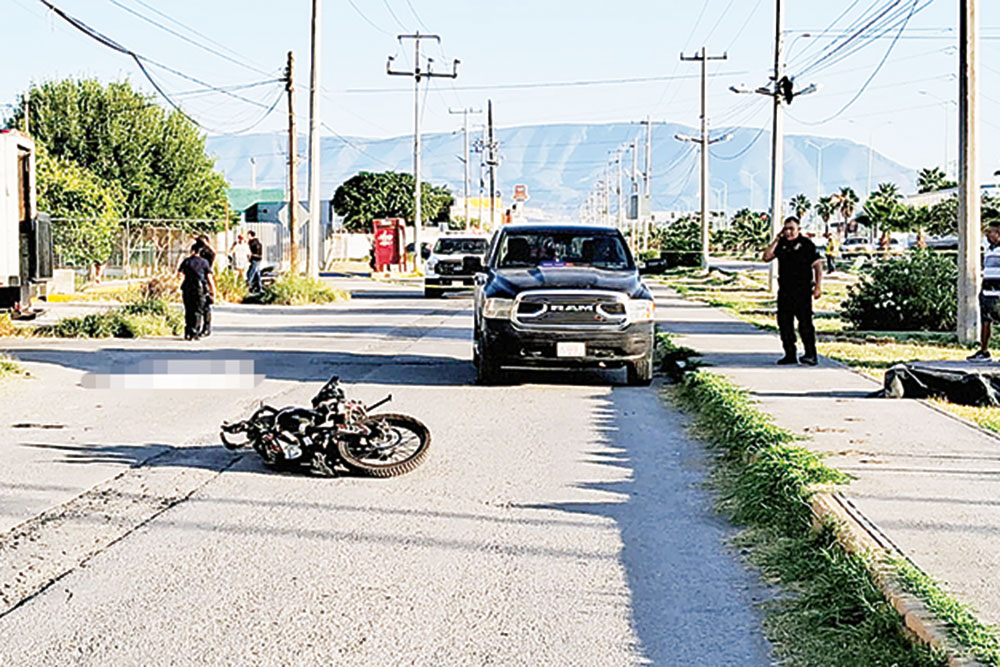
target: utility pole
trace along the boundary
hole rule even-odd
[[[646,215],[642,215],[643,221],[643,251],[648,250],[650,233],[652,224],[651,216],[652,212],[651,176],[652,154],[652,121],[648,115],[644,122],[646,130],[645,163],[643,193],[643,197],[646,202],[646,206],[642,209]]]
[[[639,231],[640,219],[638,164],[638,141],[633,141],[629,146],[632,153],[632,172],[631,181],[632,185],[629,200],[630,204],[629,208],[631,214],[631,201],[635,201],[635,215],[630,225],[631,232],[630,236],[632,245],[634,250],[639,250],[641,246]]]
[[[288,207],[290,258],[291,271],[296,274],[298,270],[297,223],[297,142],[296,121],[294,99],[294,53],[289,50],[287,60],[286,75],[285,80],[288,99],[289,153],[289,168]]]
[[[776,21],[774,70],[772,87],[766,86],[751,90],[735,87],[729,89],[736,93],[756,93],[771,97],[773,101],[771,211],[771,230],[772,238],[776,236],[783,225],[783,164],[784,158],[783,105],[791,104],[794,98],[818,91],[818,87],[814,84],[798,91],[794,91],[794,82],[785,75],[785,66],[782,60],[783,42],[783,15],[782,0],[776,0],[775,21]],[[773,293],[776,288],[777,267],[775,262],[769,263],[768,288]]]
[[[469,202],[470,194],[470,161],[469,124],[469,113],[476,114],[481,112],[481,110],[470,107],[462,109],[449,109],[450,114],[463,114],[463,154],[464,174],[465,226],[467,230],[470,226],[470,206]]]
[[[313,278],[318,278],[320,267],[320,235],[321,214],[320,207],[321,157],[319,128],[320,120],[319,94],[320,90],[321,30],[321,0],[312,0],[310,93],[308,169],[309,177],[309,187],[308,202],[309,212],[307,232],[307,274]]]
[[[388,75],[409,76],[414,77],[414,126],[414,252],[414,265],[418,273],[421,271],[423,262],[421,242],[422,213],[421,178],[420,166],[421,154],[420,128],[421,124],[421,110],[419,92],[421,78],[457,78],[458,59],[453,60],[453,70],[451,74],[434,73],[432,69],[432,60],[428,59],[428,65],[426,70],[421,69],[420,50],[420,43],[422,39],[429,39],[440,43],[441,39],[438,35],[423,35],[418,32],[412,35],[398,35],[397,38],[402,46],[403,40],[414,40],[414,71],[393,71],[392,66],[394,56],[388,56],[386,70]]]
[[[486,148],[487,152],[487,165],[489,169],[490,205],[490,230],[496,229],[495,217],[496,179],[496,168],[499,164],[496,153],[497,144],[495,139],[494,132],[492,105],[492,100],[488,100],[487,118],[488,140]]]
[[[709,265],[710,219],[710,202],[711,198],[709,165],[710,145],[722,141],[728,140],[728,135],[710,141],[709,134],[707,103],[707,83],[708,79],[707,66],[708,61],[719,61],[728,59],[727,53],[720,56],[709,56],[704,45],[699,54],[689,57],[680,54],[681,61],[695,61],[701,63],[701,136],[699,140],[688,137],[678,137],[679,140],[692,141],[701,145],[701,267],[707,269]]]
[[[980,283],[981,195],[979,176],[978,138],[979,120],[979,55],[980,21],[978,0],[960,0],[959,40],[959,259],[957,335],[965,343],[977,341],[979,333],[979,316],[977,298]]]
[[[619,147],[617,154],[616,161],[618,166],[617,185],[617,196],[618,200],[617,207],[617,222],[619,230],[623,230],[625,218],[623,203],[623,157],[624,149]]]

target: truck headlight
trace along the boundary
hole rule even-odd
[[[511,315],[513,304],[513,300],[500,298],[487,298],[484,303],[483,312],[484,317],[490,319],[508,319]]]
[[[436,274],[436,267],[438,263],[438,259],[433,257],[429,258],[425,265],[425,272],[428,274]]]
[[[627,304],[628,321],[634,322],[650,321],[654,319],[655,313],[655,304],[653,300],[645,299],[630,299]]]

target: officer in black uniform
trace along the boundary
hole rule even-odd
[[[202,337],[204,328],[203,315],[207,298],[214,295],[216,287],[210,265],[200,254],[200,248],[197,244],[192,246],[191,253],[179,266],[178,274],[183,280],[181,287],[185,312],[185,340],[197,340]]]
[[[800,362],[814,367],[818,362],[817,355],[812,300],[821,296],[823,258],[812,241],[800,233],[799,219],[791,215],[784,222],[783,229],[763,253],[764,261],[778,260],[778,274],[777,322],[785,355],[776,363],[783,366]],[[805,354],[797,361],[796,352],[795,323],[797,319]]]

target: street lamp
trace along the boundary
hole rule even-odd
[[[826,143],[821,145],[807,138],[806,144],[811,147],[817,150],[818,155],[817,166],[816,189],[816,198],[813,211],[814,218],[816,217],[815,206],[818,205],[819,201],[822,196],[822,151],[834,145],[832,142]],[[829,230],[824,230],[825,232]]]
[[[919,90],[918,94],[932,98],[941,104],[945,113],[944,124],[944,169],[946,177],[950,177],[949,166],[950,168],[949,155],[949,120],[950,116],[949,107],[957,108],[957,103],[955,100],[945,99],[933,94],[926,90]]]

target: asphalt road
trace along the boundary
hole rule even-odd
[[[0,664],[317,664],[746,665],[772,662],[755,604],[771,594],[726,545],[733,532],[712,510],[702,446],[686,435],[683,417],[662,405],[654,388],[621,387],[621,373],[520,375],[510,386],[476,387],[470,361],[471,302],[464,296],[429,302],[406,288],[348,281],[359,297],[347,305],[280,309],[233,307],[217,308],[215,335],[204,341],[12,341],[9,346],[36,378],[0,385],[0,490]],[[335,372],[348,384],[349,395],[372,401],[393,393],[389,410],[414,414],[428,424],[434,436],[429,460],[412,474],[389,480],[308,477],[267,471],[252,454],[232,455],[216,444],[218,422],[246,415],[258,399],[280,404],[303,403]],[[240,389],[91,389],[94,374],[140,368],[148,361],[253,361],[258,384]]]

